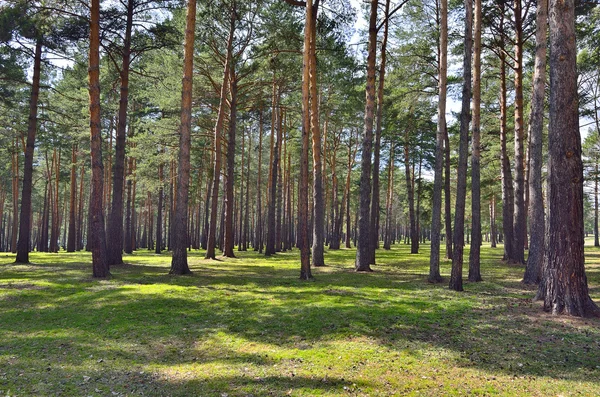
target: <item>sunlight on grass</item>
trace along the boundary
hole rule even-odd
[[[327,267],[314,269],[315,282],[300,282],[297,250],[267,258],[252,252],[237,253],[238,259],[205,260],[201,251],[189,252],[193,276],[179,277],[167,275],[171,257],[142,251],[124,257],[126,265],[111,268],[112,279],[99,281],[91,279],[90,253],[31,254],[32,265],[15,265],[13,255],[0,255],[0,395],[119,395],[226,396],[455,395],[595,395],[600,385],[600,324],[599,320],[549,317],[531,299],[536,289],[520,284],[523,268],[501,263],[502,247],[482,249],[482,283],[466,283],[464,294],[448,290],[446,284],[428,285],[428,246],[421,246],[421,254],[410,256],[408,246],[399,245],[388,251],[379,250],[374,274],[353,273],[354,250],[327,251]],[[600,300],[600,249],[588,246],[586,250],[588,278],[593,299]],[[450,261],[442,261],[442,276],[449,278]]]

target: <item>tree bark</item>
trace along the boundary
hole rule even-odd
[[[325,226],[324,221],[323,175],[322,152],[322,143],[319,119],[319,103],[317,83],[316,50],[316,24],[318,9],[318,5],[314,5],[310,21],[310,31],[311,35],[309,48],[310,108],[310,125],[312,137],[313,173],[313,229],[312,262],[312,266],[324,266],[324,230]]]
[[[179,138],[179,156],[177,182],[176,206],[173,219],[172,239],[173,243],[173,249],[170,273],[179,275],[190,274],[187,258],[187,245],[188,235],[187,228],[190,169],[190,154],[192,113],[193,64],[196,18],[196,0],[188,0],[184,50],[184,69],[182,83],[181,124]]]
[[[262,172],[262,149],[263,127],[263,114],[262,107],[259,111],[259,128],[258,135],[259,133],[258,156],[257,185],[256,197],[256,211],[257,217],[255,238],[254,247],[254,251],[259,251],[257,252],[262,253],[263,247],[263,243],[262,236],[263,232],[262,225],[262,180],[261,176]]]
[[[118,265],[123,263],[122,255],[123,247],[123,196],[125,160],[125,153],[128,101],[128,92],[131,49],[131,38],[132,32],[134,0],[127,0],[127,13],[125,31],[123,42],[122,64],[120,72],[121,85],[120,86],[120,96],[118,116],[118,121],[116,133],[115,156],[114,163],[112,189],[112,200],[110,213],[108,221],[108,232],[107,239],[108,257],[109,265]]]
[[[29,263],[30,234],[31,224],[31,200],[33,180],[33,158],[37,125],[38,99],[39,95],[42,48],[42,41],[38,38],[35,48],[32,88],[30,99],[29,110],[28,128],[24,159],[22,191],[21,198],[21,206],[19,220],[19,235],[17,247],[16,263]]]
[[[394,168],[394,144],[392,141],[390,144],[390,155],[388,163],[388,183],[386,201],[386,211],[385,234],[384,249],[388,250],[391,249],[392,238],[391,234],[392,224],[393,202],[393,188],[394,178],[393,174]],[[431,271],[430,274],[430,282],[436,282],[442,280],[432,281],[431,278]],[[438,243],[438,256],[439,254],[439,241]],[[438,276],[439,274],[439,263],[438,265]],[[440,193],[441,195],[441,188]]]
[[[481,96],[481,51],[482,9],[481,0],[475,0],[474,15],[474,50],[473,73],[473,93],[472,116],[472,151],[471,162],[472,166],[471,173],[471,201],[472,205],[471,212],[471,243],[470,248],[468,280],[472,282],[477,282],[482,281],[480,266],[481,230],[481,199],[480,164],[481,149],[480,146],[480,118]]]
[[[91,0],[90,25],[89,66],[88,70],[89,88],[89,102],[90,120],[92,177],[89,209],[90,231],[89,237],[92,254],[93,278],[105,278],[110,276],[107,253],[102,196],[104,188],[102,154],[100,99],[99,47],[100,41],[99,23],[100,9],[100,0]]]
[[[77,239],[76,227],[77,199],[77,184],[76,177],[77,155],[77,144],[72,144],[72,154],[70,168],[70,183],[69,216],[68,232],[67,249],[66,247],[67,252],[75,252]]]
[[[539,283],[545,252],[545,219],[542,186],[543,147],[544,105],[546,78],[547,28],[548,18],[547,10],[548,6],[548,0],[537,0],[536,23],[536,47],[535,66],[533,86],[533,95],[531,105],[529,136],[530,168],[529,187],[529,212],[531,241],[529,247],[529,253],[523,281],[527,284],[535,284]]]
[[[439,22],[440,36],[438,50],[439,57],[438,70],[438,111],[436,141],[434,172],[434,180],[432,204],[430,267],[428,282],[433,283],[437,283],[443,281],[440,272],[440,251],[441,229],[442,187],[442,179],[444,156],[444,134],[446,126],[446,122],[445,113],[446,113],[447,71],[448,7],[447,0],[439,0]]]
[[[457,176],[457,188],[455,208],[455,218],[453,236],[453,244],[452,267],[449,288],[456,291],[463,291],[462,280],[463,254],[464,246],[464,221],[466,194],[467,172],[467,165],[469,134],[470,110],[471,88],[471,63],[473,42],[472,37],[473,15],[473,0],[465,0],[465,41],[463,68],[462,106],[460,117],[460,130],[459,153]]]
[[[156,239],[155,254],[161,254],[163,246],[163,237],[162,233],[163,229],[163,206],[164,194],[163,189],[164,165],[161,158],[159,165],[158,171],[159,183],[158,195],[157,216],[156,235]]]
[[[235,149],[237,113],[237,80],[235,74],[235,64],[232,59],[230,69],[230,114],[228,130],[227,155],[227,172],[225,188],[225,218],[224,245],[223,256],[232,258],[235,257],[234,250],[234,232],[233,228],[234,220],[234,194],[235,172]],[[235,12],[232,9],[232,14]]]
[[[514,135],[515,153],[514,201],[514,208],[513,241],[511,260],[515,263],[524,264],[524,243],[526,227],[525,197],[524,180],[524,146],[523,142],[524,138],[523,113],[524,109],[523,92],[523,33],[522,10],[521,0],[514,0],[515,28],[514,82],[515,88],[515,131]]]
[[[219,187],[221,172],[221,139],[226,107],[226,101],[229,83],[230,71],[232,60],[232,51],[235,23],[235,13],[231,11],[230,29],[227,44],[226,55],[223,76],[223,81],[221,89],[219,109],[214,132],[214,162],[213,177],[210,218],[205,259],[216,259],[215,253],[218,206]]]
[[[308,199],[308,172],[309,142],[310,125],[311,121],[310,114],[310,66],[311,68],[310,53],[311,40],[312,34],[311,30],[314,9],[312,0],[306,0],[306,16],[304,38],[303,61],[302,92],[302,140],[300,162],[300,178],[298,186],[298,243],[300,250],[300,257],[301,261],[300,276],[300,280],[309,280],[313,278],[311,270],[309,239],[309,222]]]
[[[355,271],[372,271],[370,264],[371,260],[370,249],[371,244],[370,233],[372,232],[370,226],[371,182],[371,162],[373,139],[373,130],[375,107],[375,84],[377,35],[377,18],[378,0],[371,0],[369,26],[366,88],[365,92],[366,100],[365,105],[364,128],[364,134],[362,146],[361,163],[360,194],[360,203],[359,210],[357,247],[355,267]]]
[[[575,31],[574,0],[561,1],[551,0],[549,10],[550,42],[550,110],[549,135],[549,241],[548,260],[545,269],[545,288],[544,309],[555,315],[562,314],[577,316],[600,316],[600,308],[590,299],[584,265],[583,168],[581,156],[581,144],[579,126],[576,60],[577,55]]]

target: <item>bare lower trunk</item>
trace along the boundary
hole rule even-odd
[[[523,281],[527,284],[537,284],[540,280],[545,248],[545,222],[542,183],[543,149],[544,103],[546,80],[547,14],[548,0],[537,0],[536,29],[536,53],[533,92],[530,121],[529,138],[530,165],[529,170],[530,174],[529,181],[529,211],[531,242],[529,248],[529,254]]]
[[[545,286],[544,310],[557,314],[566,314],[576,316],[600,316],[600,310],[590,298],[584,264],[583,170],[579,124],[576,61],[574,0],[563,1],[551,0],[549,9],[550,33],[550,106],[549,139],[549,242],[548,259],[544,274]]]
[[[179,275],[190,274],[187,257],[188,223],[188,205],[190,170],[190,154],[191,138],[193,69],[194,45],[196,18],[196,0],[188,0],[184,51],[184,71],[182,81],[182,97],[179,142],[179,155],[177,181],[176,207],[174,212],[172,233],[173,249],[170,273]]]
[[[373,130],[375,106],[375,88],[377,33],[377,16],[378,0],[371,0],[370,12],[368,50],[367,65],[366,97],[364,123],[364,132],[361,159],[360,200],[359,210],[357,248],[355,267],[355,271],[372,271],[370,267],[371,258],[370,251],[371,242],[370,237],[371,230],[370,229],[371,162],[373,138]]]
[[[451,290],[459,291],[463,291],[462,280],[463,254],[464,246],[464,217],[465,211],[467,168],[470,112],[471,86],[471,63],[473,42],[472,37],[473,13],[473,4],[472,0],[465,0],[465,43],[463,67],[463,76],[462,105],[460,119],[460,133],[459,154],[457,174],[457,188],[455,210],[455,216],[453,240],[453,248],[451,277],[449,286]]]

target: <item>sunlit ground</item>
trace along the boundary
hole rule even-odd
[[[208,262],[198,250],[190,254],[192,277],[168,276],[169,254],[159,256],[144,250],[125,257],[127,265],[112,268],[113,279],[102,281],[92,280],[89,253],[31,254],[32,265],[13,265],[14,255],[0,255],[0,395],[62,396],[270,396],[513,395],[517,396],[598,395],[600,388],[600,320],[550,317],[531,301],[536,289],[520,284],[524,268],[501,263],[502,248],[491,249],[485,244],[482,253],[482,283],[465,283],[465,293],[448,291],[449,261],[442,262],[443,285],[428,284],[428,245],[421,245],[421,254],[410,256],[408,246],[398,245],[390,251],[379,250],[374,274],[353,273],[354,250],[327,251],[327,267],[314,269],[315,282],[299,282],[298,251],[265,258],[253,252],[237,253],[240,258]],[[600,249],[586,246],[588,278],[593,299],[600,302]]]

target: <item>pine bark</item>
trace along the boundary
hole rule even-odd
[[[521,0],[514,0],[515,28],[514,80],[515,92],[514,114],[515,122],[514,130],[515,160],[514,193],[514,210],[513,241],[511,261],[515,263],[524,264],[524,250],[526,226],[525,194],[524,175],[525,162],[524,153],[524,121],[523,114],[524,110],[523,89],[523,46],[524,42],[523,35],[522,7]]]
[[[31,208],[33,177],[33,158],[37,125],[38,102],[40,85],[41,57],[42,57],[42,42],[39,38],[36,43],[35,49],[31,96],[30,95],[28,128],[24,160],[20,215],[19,216],[19,233],[17,247],[16,263],[29,263],[30,234],[31,224]]]
[[[184,66],[182,86],[181,124],[179,138],[179,154],[177,184],[176,206],[173,219],[173,249],[170,273],[179,275],[190,274],[187,257],[188,223],[188,205],[190,170],[190,154],[192,113],[193,64],[196,18],[196,0],[188,0],[184,50]]]
[[[219,189],[221,173],[221,157],[222,159],[221,147],[222,131],[226,108],[226,102],[229,84],[230,70],[232,59],[232,47],[234,34],[235,20],[235,13],[231,13],[230,29],[227,44],[222,86],[221,88],[219,109],[214,132],[214,156],[213,181],[211,191],[211,204],[210,219],[207,240],[207,247],[205,257],[207,259],[216,259],[215,249],[217,240],[216,237]]]
[[[370,264],[371,260],[370,249],[371,244],[370,233],[371,175],[371,163],[373,140],[373,129],[375,109],[375,85],[376,63],[377,31],[377,18],[378,0],[371,0],[370,10],[366,86],[365,94],[366,98],[365,106],[364,127],[361,160],[360,197],[357,244],[357,248],[355,266],[355,271],[372,271]]]
[[[550,111],[549,134],[549,165],[548,169],[549,187],[549,241],[548,260],[544,270],[545,288],[544,309],[555,315],[562,314],[577,316],[600,316],[600,310],[590,298],[584,264],[583,169],[579,123],[576,60],[577,54],[575,32],[574,0],[551,0],[549,7],[550,47]]]
[[[455,208],[455,216],[453,236],[453,244],[452,267],[449,288],[456,291],[463,291],[462,280],[463,256],[464,244],[464,221],[466,194],[467,172],[467,165],[469,134],[471,89],[471,65],[473,41],[472,37],[473,15],[473,0],[465,0],[465,28],[463,72],[462,103],[460,118],[460,126],[459,155],[457,173],[457,188]]]
[[[480,132],[481,82],[481,58],[482,12],[481,0],[475,0],[474,15],[474,38],[473,83],[472,125],[471,186],[471,201],[472,205],[471,212],[471,243],[470,248],[468,280],[472,282],[477,282],[482,281],[480,268],[481,228],[481,199],[480,164],[481,150],[480,146],[481,136]]]
[[[224,245],[223,256],[232,258],[235,257],[234,250],[234,232],[233,228],[234,222],[234,201],[235,165],[235,146],[237,122],[237,80],[235,74],[235,66],[232,60],[230,68],[230,111],[227,147],[227,171],[225,189],[225,218]]]
[[[535,67],[533,82],[533,95],[531,105],[529,136],[530,168],[529,187],[529,212],[531,241],[529,245],[529,252],[523,282],[527,284],[536,284],[540,282],[541,271],[545,253],[545,219],[542,186],[543,146],[544,106],[546,79],[547,29],[548,17],[547,10],[549,0],[537,0],[536,23],[536,44]]]
[[[100,106],[100,81],[99,56],[100,34],[99,30],[100,0],[91,0],[90,25],[89,66],[88,70],[89,88],[90,135],[91,141],[90,147],[91,153],[92,173],[91,190],[89,208],[89,219],[90,223],[89,232],[90,247],[92,254],[93,278],[105,278],[110,276],[107,254],[103,204],[104,176],[102,157],[101,119]]]
[[[437,283],[442,281],[440,270],[440,257],[441,223],[443,166],[444,158],[444,134],[446,126],[446,120],[445,115],[446,111],[447,81],[447,51],[448,29],[448,7],[447,0],[439,0],[439,22],[440,36],[438,50],[439,57],[438,70],[438,107],[435,158],[434,171],[434,179],[432,203],[430,266],[428,282],[433,283]],[[388,197],[388,202],[392,201]]]

